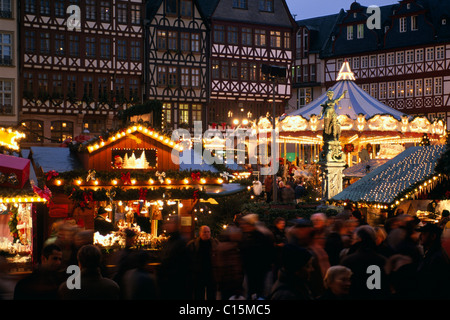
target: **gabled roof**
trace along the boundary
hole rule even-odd
[[[422,183],[431,179],[436,175],[435,170],[436,163],[445,150],[446,145],[431,145],[433,146],[411,147],[400,154],[377,168],[336,195],[332,200],[339,201],[346,201],[391,204],[397,199]]]
[[[42,172],[48,172],[54,170],[58,172],[66,172],[83,169],[83,167],[75,153],[72,152],[69,148],[57,147],[30,147],[30,154],[29,158],[33,161],[34,166],[37,170],[42,169]]]

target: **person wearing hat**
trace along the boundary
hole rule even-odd
[[[307,249],[294,244],[288,243],[283,247],[282,262],[282,266],[279,272],[278,278],[272,287],[271,292],[268,298],[271,300],[313,300],[313,296],[309,287],[309,281],[310,275],[313,270],[312,264],[313,256]]]
[[[94,220],[94,230],[104,236],[114,231],[115,229],[114,224],[107,220],[107,212],[104,207],[99,207],[98,212],[97,210],[97,215]]]
[[[420,232],[419,240],[424,252],[424,256],[417,269],[418,283],[418,292],[423,299],[446,299],[450,298],[450,268],[449,259],[442,247],[441,242],[442,228],[435,224],[431,223],[428,223],[416,230]]]

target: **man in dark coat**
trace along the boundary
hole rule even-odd
[[[187,245],[192,255],[193,268],[194,300],[216,300],[217,287],[214,279],[213,266],[213,260],[218,244],[218,240],[211,237],[211,229],[205,225],[200,227],[198,237],[190,241]]]
[[[94,230],[104,236],[114,231],[115,229],[113,223],[112,223],[107,220],[107,212],[104,207],[100,207],[98,210],[97,215],[94,220]]]

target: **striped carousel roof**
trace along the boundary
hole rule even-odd
[[[353,81],[355,79],[347,61],[343,65],[340,71],[335,85],[328,89],[334,92],[334,99],[338,98],[346,90],[348,91],[344,98],[341,100],[336,108],[336,113],[339,115],[347,115],[352,119],[356,121],[358,114],[363,114],[367,120],[368,119],[375,115],[391,115],[399,121],[405,114],[382,103],[367,93]],[[287,117],[292,116],[301,116],[306,119],[310,119],[310,116],[314,114],[318,116],[322,109],[321,105],[328,99],[325,91],[322,95],[306,106],[287,115]]]

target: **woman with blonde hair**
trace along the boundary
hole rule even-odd
[[[340,265],[330,266],[327,271],[324,278],[324,283],[325,291],[323,295],[318,300],[336,300],[349,299],[350,297],[349,291],[350,291],[352,271],[348,268],[344,266]]]

